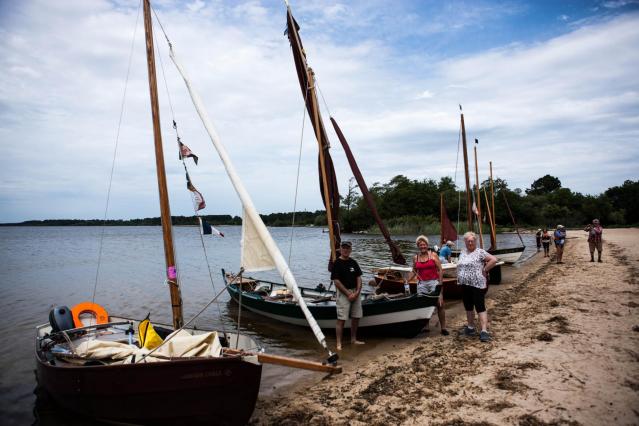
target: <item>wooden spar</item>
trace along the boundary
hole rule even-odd
[[[493,240],[492,245],[493,243],[493,249],[497,249],[496,230],[496,223],[495,208],[494,191],[493,178],[492,165],[492,161],[489,162],[490,170],[490,184],[491,202],[492,220]]]
[[[279,365],[296,368],[328,373],[333,374],[337,374],[342,372],[342,367],[319,363],[320,362],[309,361],[295,358],[276,355],[261,353],[244,352],[239,350],[224,348],[223,350],[225,354],[238,355],[253,355],[257,356],[259,362],[264,363]]]
[[[325,160],[324,149],[320,132],[321,124],[319,121],[319,112],[315,88],[314,74],[311,68],[307,67],[307,73],[308,77],[311,102],[313,103],[314,117],[311,118],[315,121],[316,137],[319,148],[320,165],[323,188],[323,195],[325,203],[331,250],[331,260],[335,262],[336,258],[335,240],[331,207],[331,198],[329,192],[327,173],[325,165]]]
[[[154,51],[151,10],[149,0],[144,0],[143,3],[148,73],[154,138],[157,177],[159,193],[165,257],[166,275],[169,286],[172,308],[173,326],[177,329],[183,325],[182,302],[181,294],[177,276],[176,265],[173,244],[171,217],[166,179],[160,123]]]
[[[489,222],[491,226],[491,235],[490,233],[491,241],[491,249],[495,251],[496,245],[496,236],[493,219],[491,209],[489,206],[489,202],[486,190],[486,188],[484,188],[484,193],[487,209]]]
[[[443,225],[444,221],[444,213],[443,197],[443,193],[440,193],[440,244],[442,247],[446,243],[444,235],[444,229]]]
[[[479,236],[480,248],[483,248],[483,241],[481,213],[481,202],[479,186],[480,184],[478,178],[477,152],[476,145],[474,148],[475,171],[476,179],[476,198],[477,202],[476,205],[477,209]],[[478,139],[475,139],[475,142],[478,143]]]
[[[467,147],[464,117],[463,112],[461,115],[461,121],[462,141],[463,147],[464,169],[465,173],[466,193],[467,208],[468,224],[468,231],[474,231],[472,215],[473,214],[471,204],[471,193],[469,173],[468,160]]]

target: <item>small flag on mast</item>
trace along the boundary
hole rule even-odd
[[[179,155],[179,159],[182,160],[189,157],[193,158],[194,161],[197,166],[198,162],[198,156],[195,155],[190,149],[190,148],[181,142],[179,137],[178,136],[179,151],[180,149]]]
[[[479,216],[479,212],[476,204],[474,200],[473,202],[472,206],[472,210],[475,215]]]
[[[206,206],[206,204],[204,199],[202,195],[193,185],[190,180],[188,173],[186,173],[187,187],[193,194],[195,201],[197,205],[196,211],[203,210]]]
[[[199,223],[200,221],[200,226],[201,234],[204,235],[209,235],[214,234],[224,238],[224,234],[211,225],[205,221],[200,217],[198,217]]]

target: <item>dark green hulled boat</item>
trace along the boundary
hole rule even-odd
[[[419,333],[433,314],[438,298],[438,294],[433,296],[403,295],[384,295],[362,294],[362,302],[363,316],[360,320],[358,329],[361,333],[413,337]],[[242,306],[256,313],[285,323],[302,326],[309,326],[301,309],[285,285],[268,281],[243,277],[241,281],[241,302]],[[302,296],[316,321],[322,329],[335,329],[337,316],[335,302],[335,292],[322,289],[300,288]],[[236,302],[240,303],[240,278],[222,271],[228,293]],[[350,328],[350,321],[346,321],[345,328]]]

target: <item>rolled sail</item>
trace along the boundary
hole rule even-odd
[[[257,212],[249,195],[239,177],[212,123],[209,118],[203,103],[197,93],[193,88],[189,79],[184,69],[177,59],[173,48],[170,43],[170,57],[184,80],[196,110],[201,119],[208,134],[224,166],[234,188],[243,205],[244,229],[248,229],[252,243],[266,249],[287,287],[293,294],[320,344],[328,351],[325,337],[319,326],[305,304],[295,279],[289,267],[280,251]],[[244,242],[242,246],[246,247],[248,243]],[[266,259],[260,253],[261,260]]]

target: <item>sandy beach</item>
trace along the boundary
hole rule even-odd
[[[345,347],[343,374],[331,376],[314,375],[259,399],[251,424],[301,424],[324,425],[342,424],[473,425],[509,424],[532,425],[631,425],[639,423],[639,229],[605,229],[603,263],[590,263],[585,232],[569,229],[563,264],[557,264],[540,253],[520,268],[509,268],[506,284],[491,287],[487,301],[493,340],[489,343],[460,335],[458,330],[466,323],[460,304],[447,309],[450,337],[439,336],[437,320],[431,321],[431,331],[406,341],[380,346],[359,358],[356,348]]]

